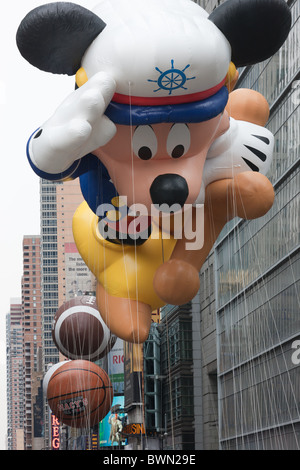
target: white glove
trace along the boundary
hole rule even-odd
[[[257,171],[265,175],[268,171],[272,162],[274,143],[274,138],[272,133],[265,128],[249,122],[235,120],[230,118],[230,128],[212,144],[208,152],[203,173],[203,182],[205,186],[214,181],[226,178],[233,178],[236,174],[247,171]]]
[[[230,127],[225,133],[215,140],[209,149],[203,170],[202,183],[200,192],[194,204],[203,204],[205,200],[205,187],[214,181],[223,179],[232,178],[239,173],[247,171],[257,171],[266,175],[270,167],[272,161],[274,144],[274,136],[270,131],[263,127],[244,121],[240,121],[230,118]]]
[[[65,171],[77,160],[98,148],[107,144],[116,133],[116,126],[104,115],[105,111],[115,92],[116,83],[110,76],[103,72],[98,72],[81,87],[76,90],[67,97],[52,116],[31,138],[28,149],[31,162],[41,171],[51,174],[57,174]]]

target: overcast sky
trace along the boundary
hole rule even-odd
[[[0,16],[0,44],[1,54],[0,89],[1,177],[0,187],[1,197],[1,219],[0,244],[1,248],[0,291],[0,395],[1,399],[0,414],[0,450],[4,449],[6,429],[6,386],[5,317],[10,305],[10,298],[21,297],[22,255],[22,245],[23,235],[40,234],[39,203],[39,179],[30,168],[26,156],[26,145],[29,135],[48,118],[68,93],[72,92],[74,85],[74,77],[58,76],[42,72],[27,63],[21,56],[16,46],[15,37],[16,31],[23,17],[32,9],[44,3],[54,3],[49,0],[45,1],[31,0],[11,0],[5,4],[5,8]],[[83,0],[74,2],[91,9],[97,4],[97,0]]]

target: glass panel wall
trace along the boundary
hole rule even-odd
[[[275,136],[274,156],[269,177],[274,186],[276,195],[273,207],[266,216],[252,221],[235,220],[223,230],[215,249],[215,264],[218,352],[218,372],[220,427],[220,448],[225,449],[300,449],[300,366],[292,361],[294,341],[300,340],[300,239],[299,235],[300,141],[300,103],[298,86],[300,75],[300,0],[295,0],[291,5],[293,24],[290,36],[279,52],[271,59],[241,71],[239,87],[254,88],[265,96],[271,106],[271,115],[267,126]]]

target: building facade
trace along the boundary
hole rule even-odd
[[[24,444],[25,450],[31,450],[34,448],[42,447],[42,434],[40,426],[35,426],[36,423],[43,420],[42,411],[35,406],[36,398],[43,377],[42,360],[42,307],[41,274],[40,236],[23,236],[23,266],[22,289],[22,319],[23,341],[23,362],[24,384],[25,388],[24,393]]]
[[[213,254],[213,269],[209,272],[215,274],[211,284],[214,285],[216,320],[216,344],[219,423],[217,436],[220,449],[299,449],[299,373],[297,361],[292,360],[300,333],[299,314],[299,179],[300,66],[299,29],[300,1],[287,1],[292,13],[292,29],[286,42],[275,56],[259,64],[241,69],[237,87],[255,89],[265,96],[270,106],[270,118],[267,126],[275,136],[275,147],[273,163],[269,175],[276,192],[275,203],[270,212],[263,218],[248,222],[236,220],[227,226],[217,241]],[[198,3],[210,12],[224,0],[199,0]],[[201,316],[206,319],[205,311],[201,310]]]
[[[59,306],[76,296],[82,295],[86,292],[96,292],[96,282],[95,278],[91,273],[79,254],[75,244],[72,229],[72,224],[73,216],[77,208],[83,201],[83,197],[81,193],[79,179],[58,184],[56,187],[57,226],[57,250],[58,272],[58,304]]]
[[[7,357],[7,442],[8,450],[24,450],[24,386],[23,363],[23,344],[22,321],[22,305],[21,298],[13,298],[10,303],[10,311],[6,317],[6,335]]]
[[[53,318],[58,308],[58,288],[59,284],[58,271],[57,224],[57,210],[56,191],[57,183],[41,180],[40,183],[40,207],[41,239],[41,263],[42,273],[41,277],[42,297],[42,331],[43,353],[43,368],[44,374],[48,369],[49,365],[59,362],[59,354],[52,340],[51,330]],[[43,402],[44,430],[44,448],[48,449],[50,444],[49,435],[49,420],[50,416],[49,409],[45,396]]]
[[[7,316],[7,386],[8,408],[8,450],[35,450],[43,448],[43,410],[39,403],[41,386],[43,377],[42,360],[42,318],[40,252],[40,237],[36,235],[23,236],[23,274],[21,282],[22,292],[22,297],[11,302],[10,312]]]
[[[52,339],[52,325],[54,317],[59,307],[65,302],[78,295],[82,295],[86,291],[95,292],[95,279],[82,260],[77,250],[72,233],[72,220],[75,210],[83,200],[78,180],[63,182],[53,182],[41,179],[40,186],[41,239],[42,288],[43,330],[43,369],[45,373],[51,365],[63,360]],[[51,438],[50,413],[46,398],[44,396],[44,406],[45,448],[51,448]]]
[[[300,170],[299,164],[300,144],[300,0],[289,2],[293,20],[291,32],[286,42],[275,56],[260,64],[241,70],[238,87],[252,88],[262,93],[270,104],[270,118],[267,126],[275,136],[274,158],[269,177],[274,186],[276,194],[274,206],[265,217],[249,222],[237,221],[223,233],[215,248],[216,298],[217,325],[220,439],[220,448],[225,449],[300,449],[299,366],[293,362],[293,343],[300,335],[299,301],[300,271],[299,206]]]

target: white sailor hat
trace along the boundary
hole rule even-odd
[[[222,112],[227,102],[228,94],[225,84],[231,57],[231,48],[229,42],[213,22],[208,20],[208,14],[200,7],[190,0],[133,0],[129,2],[122,0],[104,0],[93,10],[107,25],[88,49],[81,60],[87,79],[100,71],[105,71],[113,76],[117,85],[116,92],[106,114],[115,122],[139,124],[143,122],[180,121],[200,121],[209,119]]]
[[[68,2],[54,2],[35,8],[22,20],[17,33],[17,44],[22,55],[33,65],[45,71],[61,74],[76,75],[76,83],[80,86],[99,71],[105,71],[113,77],[117,85],[115,94],[105,113],[116,123],[151,123],[167,121],[196,122],[210,119],[224,110],[227,100],[226,78],[231,61],[238,67],[253,64],[271,57],[285,41],[291,27],[291,16],[289,8],[284,0],[227,0],[215,9],[210,15],[192,0],[101,0],[93,12],[76,4]]]

